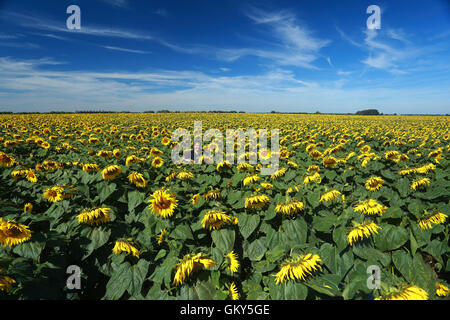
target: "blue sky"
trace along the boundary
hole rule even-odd
[[[367,108],[376,108],[384,113],[450,113],[450,4],[446,0],[408,1],[349,0],[333,1],[318,0],[274,1],[208,1],[96,0],[70,1],[0,0],[0,111],[68,111],[92,109],[141,111],[166,109],[173,110],[241,110],[249,112],[267,112],[273,110],[291,112],[353,112]],[[67,6],[77,4],[81,10],[81,30],[69,30],[66,26]],[[370,15],[365,11],[370,4],[381,7],[381,30],[367,30],[366,21]]]

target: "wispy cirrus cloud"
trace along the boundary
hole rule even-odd
[[[151,52],[147,51],[140,50],[125,48],[113,46],[102,45],[99,47],[102,47],[109,50],[118,51],[126,52],[131,53],[144,54],[148,54]]]
[[[128,0],[100,0],[103,2],[115,7],[118,7],[123,8],[128,7]]]
[[[383,70],[394,75],[406,74],[413,69],[417,58],[422,57],[428,53],[439,49],[433,46],[420,46],[409,40],[407,35],[402,29],[382,28],[381,30],[369,29],[363,30],[364,38],[361,43],[353,39],[338,27],[336,25],[336,29],[342,38],[355,47],[367,52],[367,57],[359,61],[368,67]]]
[[[230,48],[216,47],[209,45],[181,45],[170,42],[158,36],[136,30],[89,25],[84,25],[78,30],[71,30],[53,20],[44,17],[13,12],[4,13],[1,17],[21,26],[46,31],[41,35],[66,41],[68,38],[59,34],[69,34],[126,39],[130,40],[155,42],[176,52],[194,55],[199,55],[228,62],[232,62],[246,56],[254,56],[268,60],[277,65],[302,67],[312,69],[319,69],[312,63],[320,57],[319,51],[330,43],[330,40],[322,39],[314,36],[312,31],[298,22],[294,14],[288,11],[274,12],[266,12],[252,7],[246,14],[251,21],[265,32],[269,31],[272,37],[272,41],[267,41],[265,46]]]
[[[76,34],[95,36],[127,39],[144,40],[158,40],[147,33],[145,33],[138,31],[123,29],[90,25],[83,25],[81,29],[73,30],[68,29],[65,25],[48,18],[40,16],[24,14],[16,12],[7,12],[2,15],[3,19],[5,19],[20,26],[25,27],[42,30],[56,32]]]
[[[319,50],[328,45],[332,41],[325,39],[321,39],[314,36],[312,31],[305,26],[301,25],[292,12],[286,11],[269,12],[253,7],[251,7],[245,14],[256,25],[260,26],[270,33],[272,37],[272,41],[268,47],[260,48],[251,47],[237,48],[225,48],[217,50],[217,57],[226,61],[234,61],[245,56],[255,56],[266,59],[272,60],[277,64],[287,66],[287,65],[316,69],[318,68],[312,64],[319,56]]]

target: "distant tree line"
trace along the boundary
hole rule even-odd
[[[358,111],[357,110],[356,115],[380,115],[379,111],[376,109],[367,109],[365,110]]]

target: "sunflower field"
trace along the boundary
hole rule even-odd
[[[450,117],[321,115],[290,114],[142,113],[113,113],[109,114],[50,114],[0,115],[0,299],[196,299],[233,300],[319,299],[449,299],[450,256],[448,217],[450,213]],[[170,135],[176,128],[187,128],[193,135],[194,121],[203,122],[203,129],[216,128],[225,133],[227,128],[280,129],[279,168],[271,175],[260,175],[262,164],[234,163],[174,165],[170,157],[175,144]],[[79,288],[68,285],[72,274],[67,270],[74,266],[79,267]],[[245,146],[233,141],[235,150],[246,148],[255,141],[247,140]]]

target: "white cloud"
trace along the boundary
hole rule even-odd
[[[117,7],[124,8],[128,6],[128,1],[126,0],[101,0],[101,1],[113,6]]]
[[[353,73],[352,71],[346,71],[338,70],[337,73],[339,75],[349,75]]]
[[[111,50],[115,51],[119,51],[132,53],[143,54],[147,54],[151,52],[140,50],[138,50],[125,48],[113,46],[109,46],[103,45],[99,47],[102,47]]]
[[[142,111],[163,106],[175,110],[192,110],[197,107],[212,108],[219,108],[228,110],[239,109],[251,112],[263,112],[275,109],[287,111],[355,112],[360,106],[377,108],[382,112],[413,113],[429,111],[422,106],[432,104],[435,111],[445,113],[450,93],[437,87],[422,86],[418,89],[394,89],[389,82],[381,82],[378,86],[355,88],[344,87],[348,82],[344,79],[320,83],[298,79],[292,71],[278,68],[259,75],[226,76],[222,74],[210,75],[201,72],[157,70],[153,72],[114,72],[70,71],[54,71],[51,65],[61,63],[52,59],[20,60],[2,57],[0,61],[0,104],[3,110],[23,111],[78,110],[85,108],[101,108],[116,110]]]
[[[218,56],[230,61],[235,60],[247,55],[251,55],[273,60],[280,65],[290,65],[309,68],[317,68],[312,64],[318,57],[318,51],[329,44],[330,40],[321,39],[314,36],[312,31],[298,21],[293,13],[288,11],[268,12],[252,7],[246,14],[255,24],[260,25],[267,26],[269,31],[273,38],[272,49],[249,48],[229,49],[219,50]]]

